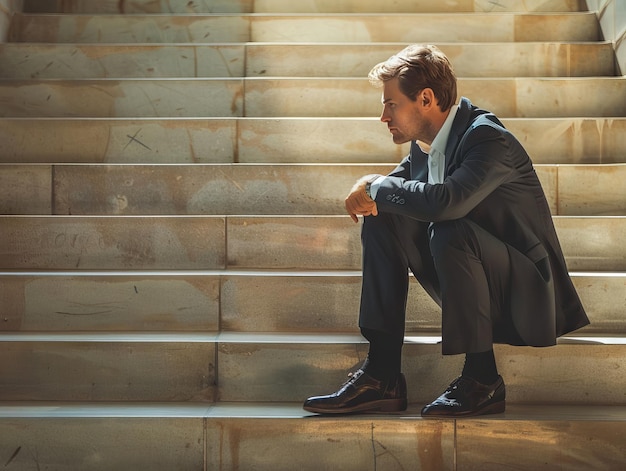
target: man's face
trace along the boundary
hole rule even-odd
[[[380,118],[382,122],[387,124],[388,128],[392,135],[394,143],[401,144],[411,141],[418,140],[430,144],[436,135],[436,130],[433,129],[433,124],[428,118],[424,112],[422,97],[422,93],[417,95],[417,100],[413,101],[401,92],[397,77],[384,82],[382,99],[383,107],[383,111]]]

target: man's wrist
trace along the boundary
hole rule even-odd
[[[365,191],[367,195],[370,199],[375,200],[377,192],[384,177],[383,175],[375,174],[367,176],[365,187]]]

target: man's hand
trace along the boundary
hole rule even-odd
[[[376,179],[379,175],[375,175],[367,175],[359,179],[354,185],[345,199],[345,206],[348,213],[354,222],[357,223],[359,215],[364,216],[368,216],[370,215],[377,216],[378,214],[377,206],[374,200],[368,196],[365,190],[366,184]]]

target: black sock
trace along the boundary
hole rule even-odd
[[[462,375],[472,378],[480,383],[488,385],[494,383],[498,378],[498,373],[496,365],[494,352],[492,348],[490,351],[475,353],[467,353],[465,359],[465,364],[463,370]]]
[[[368,356],[362,367],[367,374],[381,381],[395,381],[401,372],[401,355],[403,343],[403,334],[395,336],[385,332],[368,329],[361,329],[362,334],[370,343]]]

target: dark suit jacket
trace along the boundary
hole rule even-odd
[[[467,218],[479,225],[506,244],[511,258],[512,272],[512,290],[509,315],[526,345],[546,346],[555,344],[557,337],[588,324],[588,319],[570,278],[555,230],[547,201],[530,159],[521,144],[502,124],[493,113],[475,107],[467,98],[461,98],[446,147],[446,167],[444,184],[432,185],[427,183],[427,155],[413,142],[409,154],[379,187],[376,199],[379,210],[405,215],[418,220],[430,222]],[[416,273],[415,275],[430,293],[429,282],[437,273]]]

